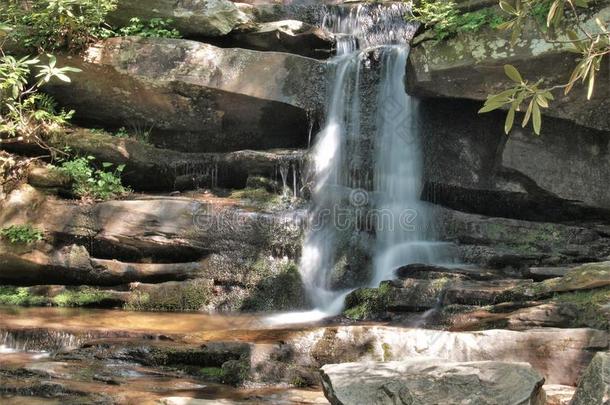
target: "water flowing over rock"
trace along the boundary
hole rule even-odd
[[[312,155],[315,187],[312,192],[313,207],[310,213],[310,229],[306,237],[300,266],[304,281],[314,301],[324,313],[336,313],[341,307],[345,292],[341,288],[380,282],[393,267],[413,261],[435,261],[435,245],[426,243],[424,234],[408,229],[406,214],[425,216],[424,209],[419,203],[421,160],[417,127],[409,100],[402,87],[408,50],[407,42],[415,32],[416,26],[405,22],[406,5],[393,4],[389,5],[361,5],[351,8],[330,8],[322,22],[337,38],[338,55],[332,62],[335,67],[326,120],[313,148]],[[363,269],[345,283],[336,283],[336,275],[347,268]],[[342,227],[336,211],[341,211],[349,223]],[[369,259],[373,262],[374,274],[366,273]]]

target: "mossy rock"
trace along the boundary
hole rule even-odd
[[[362,288],[354,291],[346,297],[344,315],[353,320],[369,320],[378,319],[386,314],[390,293],[392,288],[390,282],[382,282],[379,288]]]
[[[605,288],[559,294],[555,296],[552,301],[559,305],[563,313],[574,314],[570,319],[570,327],[578,328],[579,327],[588,327],[597,329],[610,331],[610,286]]]
[[[267,259],[259,259],[251,266],[251,271],[256,272],[257,278],[261,280],[253,289],[249,297],[245,299],[240,310],[249,311],[271,311],[303,309],[309,307],[309,301],[296,263],[289,261],[274,261]]]
[[[125,309],[139,311],[167,311],[171,312],[194,311],[200,311],[209,303],[212,292],[212,284],[211,280],[203,279],[199,279],[186,282],[169,282],[152,285],[140,285],[133,291],[129,300],[125,306]]]

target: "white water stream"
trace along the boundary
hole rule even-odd
[[[425,206],[420,200],[422,173],[422,156],[415,101],[405,93],[405,73],[410,41],[416,28],[403,19],[408,10],[406,4],[395,3],[391,5],[366,5],[330,8],[322,25],[337,36],[337,56],[330,61],[335,67],[324,127],[317,136],[312,150],[314,183],[309,223],[300,264],[302,279],[316,309],[312,311],[277,315],[271,321],[275,323],[307,322],[339,314],[343,309],[345,297],[353,288],[334,288],[335,274],[347,244],[367,248],[372,258],[372,276],[368,284],[375,287],[383,280],[391,279],[396,268],[413,263],[435,263],[442,259],[444,244],[427,240]],[[372,91],[363,84],[372,72],[371,63],[379,63],[377,80]],[[374,230],[369,233],[374,241],[367,246],[367,231],[359,226],[364,211],[367,223],[372,223]]]

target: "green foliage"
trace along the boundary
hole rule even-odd
[[[58,67],[56,58],[48,54],[48,63],[41,63],[40,59],[27,56],[19,59],[9,55],[5,55],[0,58],[0,132],[10,137],[20,137],[28,141],[42,142],[41,137],[56,130],[67,122],[72,116],[75,111],[58,110],[57,105],[51,97],[40,92],[41,88],[54,77],[65,82],[71,82],[67,74],[73,72],[77,72],[81,70],[70,67]],[[33,74],[37,80],[29,86]],[[34,66],[36,71],[32,72]]]
[[[125,127],[122,127],[117,130],[117,131],[113,133],[113,137],[114,136],[122,139],[129,138],[129,134],[126,129]]]
[[[516,85],[500,93],[489,95],[480,113],[491,111],[503,107],[509,107],[505,123],[505,132],[508,134],[513,125],[516,111],[521,111],[522,103],[529,101],[522,123],[524,128],[531,118],[534,131],[539,136],[541,129],[541,108],[547,108],[554,99],[552,91],[562,89],[566,96],[577,82],[587,83],[587,99],[591,98],[594,91],[596,78],[602,66],[602,60],[610,55],[610,23],[596,18],[596,32],[582,24],[577,7],[586,8],[588,5],[587,0],[515,0],[514,3],[508,0],[501,0],[499,4],[502,10],[509,16],[509,20],[499,26],[499,29],[512,30],[511,41],[514,45],[519,38],[526,20],[533,19],[540,36],[549,43],[564,44],[568,50],[579,55],[576,65],[567,83],[542,88],[543,79],[532,84],[522,78],[518,70],[510,65],[505,65],[505,73]],[[557,40],[554,33],[560,30],[564,32],[568,40]],[[574,18],[567,24],[563,24],[567,9]]]
[[[113,166],[111,163],[102,163],[102,169],[96,169],[92,164],[95,158],[91,156],[86,157],[79,157],[62,163],[60,170],[70,176],[73,180],[73,191],[79,197],[105,200],[123,195],[130,190],[122,185],[121,176],[124,169],[125,165],[119,165],[112,171],[106,171]]]
[[[176,29],[171,27],[173,23],[173,20],[169,19],[154,18],[147,21],[143,21],[137,17],[131,19],[129,25],[118,30],[118,36],[158,37],[163,38],[181,38],[180,32]]]
[[[25,306],[38,306],[45,305],[47,301],[46,297],[32,295],[27,287],[22,287],[0,286],[0,305]]]
[[[521,75],[515,67],[511,65],[504,65],[505,74],[517,85],[512,88],[495,95],[489,95],[483,107],[478,112],[483,113],[495,110],[505,106],[509,107],[505,122],[505,133],[508,134],[513,127],[516,111],[521,111],[523,103],[527,104],[527,108],[522,123],[522,127],[526,126],[531,118],[533,123],[533,127],[536,134],[540,134],[541,126],[541,109],[549,107],[549,101],[553,101],[554,97],[549,90],[540,88],[541,81],[532,84],[524,80]]]
[[[86,287],[78,291],[68,290],[59,294],[52,299],[52,303],[60,307],[83,307],[90,306],[101,303],[101,302],[112,299],[112,295],[107,292]]]
[[[0,236],[5,239],[14,244],[30,244],[42,240],[44,235],[42,231],[38,229],[33,227],[29,224],[22,225],[15,225],[8,227],[0,229]]]
[[[11,0],[5,0],[0,7],[0,14],[13,28],[10,34],[16,41],[29,48],[34,48],[41,52],[64,49],[73,50],[78,50],[82,49],[93,40],[105,35],[109,29],[104,22],[108,13],[116,8],[117,0],[37,0],[33,1]]]
[[[412,8],[412,15],[409,19],[413,21],[417,21],[433,31],[436,39],[442,40],[455,35],[461,32],[476,32],[483,28],[488,26],[495,29],[505,21],[503,17],[494,10],[490,9],[484,9],[472,12],[460,13],[455,2],[449,1],[430,1],[424,0]]]
[[[123,139],[132,139],[136,140],[141,143],[146,144],[150,144],[150,136],[153,128],[146,128],[141,126],[135,125],[132,127],[132,131],[128,131],[125,127],[121,127],[115,132],[112,135],[118,138]]]

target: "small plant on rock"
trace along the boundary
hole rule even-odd
[[[3,228],[0,231],[0,236],[8,241],[13,244],[30,244],[42,240],[44,235],[42,231],[36,228],[29,224],[25,224],[23,225],[15,225]]]
[[[121,179],[121,175],[124,169],[125,165],[119,165],[112,171],[107,171],[114,165],[111,163],[102,163],[102,169],[96,169],[92,164],[95,158],[91,156],[80,157],[64,162],[60,169],[67,174],[73,179],[73,190],[76,195],[83,198],[89,198],[105,200],[119,196],[126,193],[130,190],[123,185]]]
[[[121,36],[131,36],[165,38],[180,38],[181,36],[180,32],[176,29],[171,27],[173,23],[173,20],[169,19],[154,18],[147,21],[143,21],[137,17],[131,19],[129,25],[118,30],[118,34]]]

